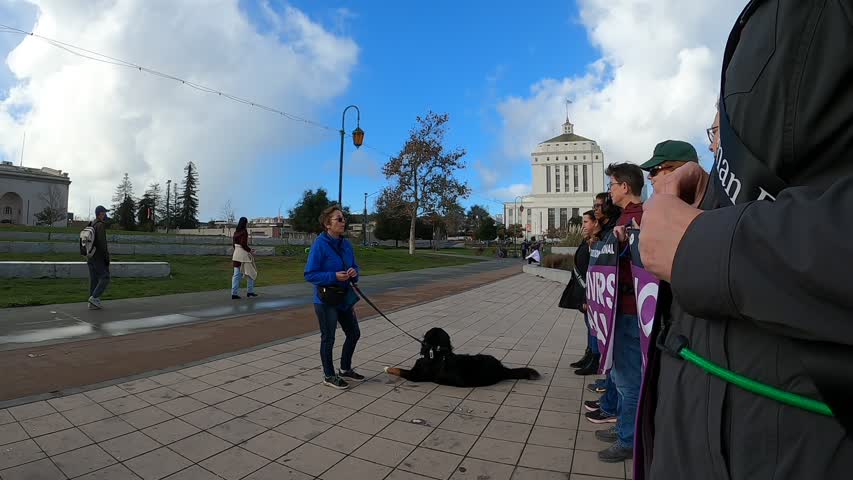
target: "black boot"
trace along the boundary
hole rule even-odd
[[[588,346],[583,357],[579,360],[575,362],[570,364],[570,367],[575,368],[581,368],[589,362],[592,355],[592,353]]]
[[[600,354],[592,354],[591,359],[588,363],[579,369],[574,372],[577,375],[584,376],[597,374],[598,372],[600,360]]]

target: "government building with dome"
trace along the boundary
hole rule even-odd
[[[604,190],[604,153],[596,141],[574,134],[573,125],[568,118],[562,126],[562,134],[538,144],[531,155],[532,179],[532,194],[517,198],[515,202],[504,202],[504,223],[507,227],[514,224],[521,224],[525,232],[524,237],[543,236],[551,228],[557,229],[568,226],[571,218],[578,217],[593,206],[595,195]]]

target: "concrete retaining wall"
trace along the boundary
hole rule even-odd
[[[574,255],[577,249],[577,247],[562,247],[552,246],[551,249],[551,253],[554,254],[567,254]]]
[[[525,264],[522,269],[526,273],[538,276],[549,280],[558,282],[565,285],[569,283],[572,273],[569,271],[558,269],[554,269]]]
[[[88,278],[88,265],[84,262],[46,262],[24,261],[0,261],[0,278]],[[114,262],[110,264],[110,277],[135,278],[161,278],[170,276],[170,264],[166,262]]]
[[[119,244],[109,244],[110,253],[116,255],[201,255],[232,256],[234,246],[159,244]],[[79,248],[76,243],[42,242],[16,242],[0,242],[0,253],[38,254],[59,253],[79,253]],[[256,256],[275,256],[275,247],[260,247],[255,247]]]

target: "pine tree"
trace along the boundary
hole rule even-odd
[[[183,182],[182,191],[180,198],[180,209],[178,217],[178,226],[181,228],[197,228],[198,224],[198,175],[196,167],[192,161],[189,161],[184,169],[186,174]]]
[[[136,216],[136,205],[133,196],[133,187],[130,179],[128,173],[125,173],[120,184],[117,187],[112,199],[113,203],[112,209],[113,213],[113,221],[128,230],[133,228],[136,223],[135,214]]]
[[[146,230],[153,231],[155,222],[160,219],[161,212],[165,206],[160,204],[160,185],[156,183],[150,186],[139,201],[137,206],[138,210],[137,218],[140,226]]]

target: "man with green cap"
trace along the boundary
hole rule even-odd
[[[673,140],[666,140],[656,145],[653,155],[649,160],[640,166],[644,170],[649,172],[649,180],[653,186],[657,180],[671,173],[678,168],[689,162],[694,162],[698,164],[698,156],[694,147],[689,143],[683,141]]]

